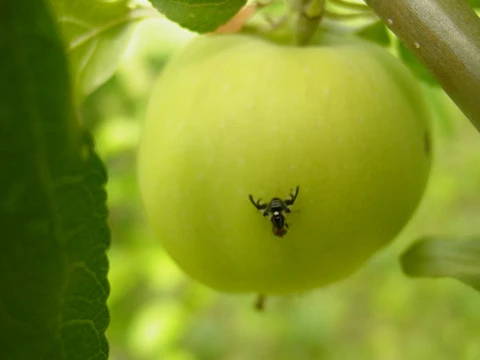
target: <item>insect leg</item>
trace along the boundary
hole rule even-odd
[[[261,199],[259,199],[256,201],[254,200],[252,195],[249,195],[249,198],[252,203],[258,210],[262,210],[267,208],[267,204],[265,204],[261,203]]]
[[[290,199],[285,200],[285,204],[288,205],[293,205],[298,195],[299,191],[299,186],[297,186],[295,190],[295,192],[290,194]]]

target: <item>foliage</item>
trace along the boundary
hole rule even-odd
[[[116,69],[121,55],[125,49],[133,29],[133,25],[140,20],[153,15],[148,8],[138,6],[130,6],[128,0],[116,0],[112,2],[93,0],[82,1],[62,0],[50,0],[56,13],[68,54],[76,95],[80,100],[89,94],[112,75]]]
[[[80,127],[71,103],[66,58],[52,19],[43,1],[27,2],[3,1],[0,6],[0,70],[1,122],[0,221],[2,232],[0,259],[0,305],[0,320],[1,350],[8,360],[39,359],[107,359],[108,348],[104,334],[109,318],[105,302],[109,291],[106,276],[108,265],[105,253],[109,240],[109,234],[106,224],[105,194],[103,187],[106,179],[103,166],[93,151],[93,146],[89,137]]]
[[[416,243],[405,252],[402,257],[402,265],[405,273],[412,276],[433,277],[453,277],[467,284],[480,291],[480,271],[478,258],[480,258],[480,242],[477,238],[458,240],[433,238],[431,239],[424,239]]]
[[[471,6],[475,8],[480,8],[480,0],[468,0]]]
[[[152,4],[163,14],[173,21],[188,29],[202,33],[212,31],[229,20],[246,2],[246,0],[151,0]]]
[[[383,46],[387,46],[390,45],[390,38],[386,27],[381,21],[377,21],[364,27],[359,30],[356,34],[360,37],[376,43]]]

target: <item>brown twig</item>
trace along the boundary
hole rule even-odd
[[[451,0],[366,0],[368,5],[382,18],[385,23],[409,48],[426,66],[434,75],[445,90],[449,95],[469,118],[480,132],[480,18],[470,6],[467,1]]]

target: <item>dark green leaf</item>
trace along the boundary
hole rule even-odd
[[[155,14],[155,10],[148,8],[130,7],[128,0],[107,1],[93,0],[74,1],[70,0],[50,0],[56,13],[57,17],[66,46],[74,80],[74,84],[77,95],[80,99],[89,94],[108,79],[115,71],[122,54],[126,48],[135,24],[140,20]]]
[[[480,0],[468,0],[472,7],[476,8],[480,8]]]
[[[109,233],[106,222],[105,192],[103,188],[106,178],[103,166],[93,151],[92,141],[80,128],[72,104],[66,56],[52,17],[44,0],[31,1],[2,0],[0,5],[0,110],[0,227],[2,234],[0,240],[0,358],[10,360],[40,359],[44,360],[107,359],[108,349],[104,334],[109,319],[105,302],[109,291],[106,278],[108,267],[105,251],[109,243]]]
[[[426,238],[416,243],[407,250],[402,256],[401,261],[404,272],[410,276],[421,277],[450,277],[455,278],[471,286],[480,291],[480,238],[457,240],[430,238]]]
[[[235,15],[246,2],[246,0],[151,0],[152,4],[167,17],[171,20],[190,30],[202,33],[212,31],[229,20],[234,15]]]
[[[390,43],[390,38],[387,31],[386,26],[380,20],[361,29],[356,33],[359,37],[375,42],[383,46],[388,46]]]
[[[399,42],[398,45],[399,54],[401,59],[412,71],[419,79],[431,85],[439,86],[437,81],[430,72],[415,56],[402,42]]]

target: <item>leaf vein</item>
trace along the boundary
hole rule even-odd
[[[71,40],[68,47],[69,52],[75,51],[74,50],[87,42],[103,33],[108,31],[117,26],[121,25],[125,23],[138,21],[142,19],[152,17],[156,17],[160,15],[155,10],[148,8],[137,8],[129,12],[126,16],[110,21],[106,23],[102,26],[95,28],[81,35],[76,38]]]

